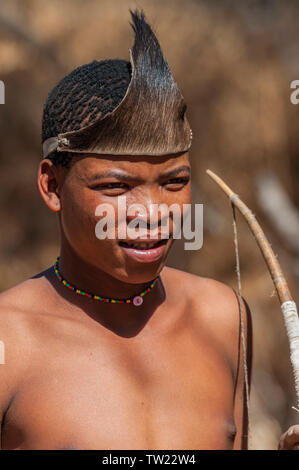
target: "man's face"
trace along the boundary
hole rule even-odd
[[[166,204],[169,208],[173,203],[177,205],[183,215],[183,204],[191,204],[190,167],[188,153],[180,155],[157,157],[86,156],[82,158],[74,157],[74,163],[65,175],[60,194],[61,203],[60,220],[63,243],[68,243],[78,256],[99,269],[124,282],[137,283],[148,282],[157,276],[165,264],[167,255],[173,242],[173,233],[179,222],[175,222],[172,212],[165,218],[166,212],[155,212],[154,205]],[[115,237],[111,231],[112,238],[99,239],[95,228],[103,216],[109,227],[115,227]],[[129,230],[133,220],[140,223],[136,228],[137,239],[133,236],[134,229]],[[128,214],[128,208],[134,204],[143,206],[138,208],[131,207],[132,212]],[[169,232],[163,225],[167,218],[169,223]],[[103,204],[108,205],[111,210],[103,212]],[[120,210],[120,200],[125,211]],[[155,237],[151,231],[155,230]],[[143,231],[138,232],[142,227]]]

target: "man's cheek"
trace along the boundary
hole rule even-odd
[[[61,220],[63,228],[65,232],[68,236],[72,238],[76,237],[78,239],[84,236],[90,239],[95,236],[94,233],[95,217],[93,213],[87,210],[87,208],[83,201],[79,202],[73,200],[69,205],[62,210],[61,215]]]
[[[96,216],[93,220],[93,232],[95,237],[99,240],[115,240],[117,237],[118,230],[116,217],[115,216],[115,212],[112,206],[109,208],[101,207],[101,209],[97,208],[96,213],[95,211]]]

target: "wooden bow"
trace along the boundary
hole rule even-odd
[[[299,322],[296,304],[293,299],[279,263],[275,255],[267,238],[252,212],[221,178],[211,171],[207,169],[207,173],[221,188],[229,198],[232,204],[241,212],[248,224],[258,244],[270,272],[279,300],[289,341],[291,362],[294,376],[296,394],[298,407],[299,405]],[[299,410],[293,407],[297,412]]]

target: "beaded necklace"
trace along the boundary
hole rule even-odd
[[[83,291],[72,285],[65,279],[62,276],[59,270],[59,261],[60,257],[57,257],[56,261],[54,265],[54,270],[58,280],[66,287],[71,290],[80,295],[82,295],[90,298],[96,300],[109,303],[132,303],[136,306],[140,306],[143,302],[143,298],[155,285],[157,281],[158,277],[150,283],[149,287],[148,287],[138,294],[134,296],[127,298],[123,299],[119,299],[107,298],[84,291]]]

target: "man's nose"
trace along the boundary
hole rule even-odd
[[[145,224],[149,225],[151,220],[153,220],[156,211],[155,208],[158,204],[156,204],[151,200],[147,200],[146,202],[140,203],[134,203],[130,205],[127,209],[127,222],[137,219],[144,223]]]
[[[145,202],[144,204],[136,203],[132,205],[127,210],[127,224],[134,220],[134,223],[139,224],[139,227],[145,229],[152,231],[158,230],[162,230],[163,226],[168,227],[169,213],[167,204],[159,202],[155,202],[151,199]]]
[[[134,226],[138,226],[139,233],[142,233],[142,236],[149,236],[154,238],[162,236],[162,238],[168,238],[170,229],[169,222],[169,216],[168,207],[165,203],[163,208],[161,204],[152,202],[144,206],[143,210],[136,209],[135,215],[129,215],[127,222],[128,224],[134,220]]]

